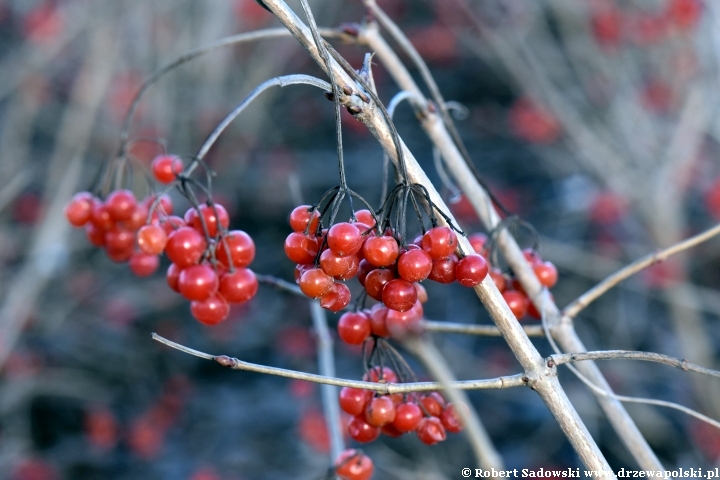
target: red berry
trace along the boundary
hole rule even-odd
[[[199,206],[198,210],[191,208],[185,214],[184,219],[188,226],[191,226],[204,234],[204,231],[200,214],[204,220],[207,232],[210,237],[215,237],[219,229],[223,231],[227,229],[230,221],[228,213],[226,209],[221,205],[216,203],[212,205],[204,204]],[[219,224],[222,228],[218,228]]]
[[[394,263],[398,257],[399,251],[399,247],[396,240],[391,236],[371,236],[364,242],[362,251],[365,259],[372,265],[378,267],[388,266]]]
[[[193,228],[185,226],[173,231],[168,237],[165,252],[169,259],[174,263],[183,268],[197,263],[203,255],[207,247],[207,243],[204,237],[198,231]]]
[[[131,257],[133,253],[133,249],[131,245],[131,247],[118,249],[113,249],[109,248],[105,250],[108,257],[114,262],[121,263],[127,262]]]
[[[177,216],[173,215],[168,215],[170,216],[164,217],[161,221],[161,225],[164,230],[168,236],[174,231],[182,227],[188,226],[183,219]]]
[[[395,278],[394,273],[388,269],[381,268],[370,271],[365,278],[364,285],[368,295],[372,298],[379,301],[382,300],[384,288],[386,284]]]
[[[90,220],[92,216],[93,204],[93,196],[88,192],[79,192],[73,196],[69,203],[65,207],[64,212],[66,217],[71,224],[76,227],[81,227],[87,224]]]
[[[421,398],[421,402],[429,414],[436,417],[440,416],[444,408],[445,402],[441,395],[436,392],[433,392],[425,395]]]
[[[128,229],[132,231],[136,231],[140,228],[147,223],[148,211],[147,207],[141,203],[137,203],[134,208],[130,218],[123,222],[123,225]]]
[[[234,267],[247,267],[254,260],[256,251],[254,242],[250,236],[245,232],[241,230],[234,230],[229,232],[221,239],[216,248],[216,257],[219,262],[228,268],[231,266],[228,260],[228,251]]]
[[[190,266],[181,271],[178,280],[178,287],[181,294],[189,300],[195,300],[202,301],[212,296],[218,289],[218,278],[212,267],[206,264],[195,265]]]
[[[135,237],[131,231],[116,227],[105,233],[105,244],[108,250],[121,250],[132,249],[134,243]]]
[[[362,380],[372,382],[378,383],[382,380],[387,383],[397,383],[398,379],[396,374],[391,368],[387,367],[374,366],[363,375]]]
[[[105,204],[110,215],[115,221],[123,221],[128,220],[131,216],[136,204],[136,200],[134,194],[129,190],[117,190],[110,193],[106,199]]]
[[[370,318],[372,333],[377,336],[387,338],[391,335],[389,329],[388,331],[386,320],[389,310],[388,308],[381,304],[376,304],[371,311]]]
[[[393,338],[403,338],[411,333],[417,334],[422,333],[422,328],[420,323],[423,313],[423,308],[421,302],[417,301],[412,308],[404,312],[400,312],[392,309],[388,309],[386,320],[386,328]]]
[[[448,404],[445,409],[440,416],[441,423],[442,423],[446,431],[453,433],[458,433],[463,429],[462,423],[459,417],[453,404]]]
[[[522,253],[529,265],[533,267],[541,263],[542,259],[539,253],[533,249],[527,248],[529,249],[523,249]]]
[[[158,225],[152,224],[150,225],[146,225],[140,228],[137,233],[137,243],[140,250],[149,255],[157,255],[163,252],[167,243],[167,235],[164,229]]]
[[[377,269],[365,259],[361,259],[359,263],[357,274],[356,274],[359,282],[364,288],[365,282],[367,276],[371,271]]]
[[[401,432],[409,432],[415,430],[418,426],[423,417],[423,413],[420,407],[415,402],[407,402],[401,404],[396,407],[396,414],[393,423],[394,427]]]
[[[107,205],[99,201],[93,203],[93,207],[91,215],[91,222],[98,228],[102,230],[109,230],[115,226],[116,221],[111,215]]]
[[[344,256],[353,255],[359,251],[363,244],[363,238],[360,231],[355,225],[345,222],[334,224],[329,230],[327,236],[327,246],[339,256]]]
[[[484,233],[473,233],[467,237],[467,238],[476,254],[483,254],[488,238]]]
[[[370,321],[367,315],[361,312],[347,312],[340,317],[337,328],[339,337],[346,343],[352,345],[360,345],[367,339],[371,332],[371,326]]]
[[[328,276],[319,268],[312,268],[304,272],[300,280],[299,285],[302,292],[307,296],[311,298],[320,298],[332,288],[334,284],[332,277]]]
[[[182,270],[183,269],[174,263],[171,263],[167,271],[166,276],[166,280],[168,285],[173,291],[180,292],[178,284],[179,276]]]
[[[360,389],[349,387],[343,387],[340,392],[339,397],[339,404],[342,410],[350,415],[357,416],[363,413],[367,404],[372,398],[373,392],[369,390]]]
[[[440,283],[447,284],[452,283],[455,279],[455,271],[457,262],[457,258],[453,255],[447,257],[433,260],[433,263],[431,271],[428,277],[429,279]]]
[[[138,277],[146,277],[151,275],[158,269],[160,262],[158,255],[151,255],[139,252],[136,252],[130,258],[129,263],[131,271]]]
[[[351,293],[348,287],[344,283],[335,282],[332,288],[321,297],[320,298],[320,303],[321,307],[337,313],[344,308],[350,303],[351,297]]]
[[[325,273],[330,276],[335,277],[343,276],[347,272],[353,268],[353,263],[360,263],[355,255],[347,256],[340,256],[331,250],[327,250],[323,251],[320,257],[320,266]]]
[[[428,277],[432,269],[433,261],[428,253],[420,249],[407,251],[398,257],[397,264],[398,275],[409,282],[418,282],[423,280]]]
[[[284,243],[284,250],[287,257],[296,264],[308,264],[312,263],[317,255],[319,247],[316,238],[308,236],[298,232],[294,232],[289,234]]]
[[[382,302],[389,308],[400,312],[404,312],[412,308],[417,299],[417,290],[413,284],[403,279],[392,279],[384,287],[382,291]]]
[[[233,272],[226,272],[220,276],[219,289],[220,294],[230,303],[241,303],[249,300],[256,295],[258,288],[258,281],[253,271],[246,268],[238,268]]]
[[[381,433],[392,438],[398,438],[402,436],[406,432],[402,432],[398,430],[394,427],[393,423],[388,423],[390,424],[383,425],[381,428]]]
[[[498,268],[492,267],[489,272],[489,274],[498,289],[501,293],[506,289],[507,283],[506,278]]]
[[[181,159],[174,155],[164,154],[156,157],[152,162],[151,166],[152,172],[156,180],[161,183],[166,184],[172,183],[175,179],[177,175],[183,171],[183,163]]]
[[[375,219],[370,211],[366,209],[362,209],[355,212],[355,217],[357,221],[368,226],[368,228],[373,228],[376,224]]]
[[[430,256],[434,260],[447,257],[453,253],[457,247],[457,240],[455,232],[448,227],[440,226],[429,230],[423,235],[421,248],[426,251]]]
[[[465,287],[473,287],[481,283],[487,275],[489,270],[488,264],[484,257],[478,254],[471,254],[460,259],[455,268],[455,275],[458,282]]]
[[[428,445],[432,445],[437,443],[446,439],[446,432],[440,420],[435,416],[423,418],[420,422],[417,429],[417,435],[422,442]]]
[[[390,398],[386,396],[380,396],[372,399],[367,405],[365,409],[365,419],[369,425],[379,427],[391,423],[395,417],[395,406]]]
[[[534,266],[533,269],[541,284],[548,288],[552,288],[557,282],[558,277],[558,273],[556,267],[550,262],[543,262]]]
[[[229,306],[227,301],[219,294],[215,294],[204,300],[200,301],[196,300],[191,302],[191,312],[194,318],[206,325],[215,325],[226,319],[229,313]]]
[[[374,440],[380,435],[380,429],[367,423],[363,416],[354,416],[347,426],[348,435],[355,440],[361,443],[366,443]]]
[[[291,227],[295,232],[304,233],[307,227],[308,235],[313,235],[316,233],[320,219],[320,213],[318,210],[314,210],[311,215],[309,210],[310,206],[306,205],[302,205],[294,208],[290,215],[289,222]],[[308,223],[310,223],[310,227],[308,228]]]
[[[358,451],[353,449],[347,449],[342,452],[335,461],[335,474],[342,480],[369,480],[372,476],[374,468],[372,460],[369,457]]]
[[[105,244],[105,231],[97,226],[92,222],[88,222],[85,226],[86,235],[91,244],[97,247],[103,247]]]
[[[502,294],[506,302],[517,319],[519,319],[526,315],[528,310],[529,302],[528,297],[524,293],[514,290],[507,290]]]

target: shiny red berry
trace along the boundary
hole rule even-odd
[[[225,272],[220,276],[219,287],[219,293],[230,303],[240,303],[245,302],[253,298],[256,294],[258,290],[258,281],[253,271],[247,268],[240,267],[233,272]]]
[[[207,243],[204,237],[198,231],[191,227],[181,227],[170,234],[166,245],[165,252],[169,259],[180,267],[187,267],[196,264],[203,255],[207,247]]]
[[[304,235],[303,233],[295,232],[289,234],[284,243],[284,250],[287,257],[293,262],[299,264],[308,264],[312,263],[317,255],[319,247],[316,238]]]
[[[356,416],[352,418],[347,427],[348,434],[355,440],[361,443],[367,443],[376,439],[380,433],[380,429],[367,423],[363,415],[359,416]]]
[[[115,221],[123,221],[128,220],[131,216],[136,204],[136,200],[134,194],[129,190],[117,190],[110,193],[106,199],[105,204],[110,215]]]
[[[350,303],[351,297],[351,293],[348,287],[344,284],[339,282],[335,282],[330,290],[320,297],[320,303],[321,307],[334,312],[337,312],[343,309]]]
[[[456,266],[455,271],[456,280],[462,285],[466,287],[473,287],[481,283],[487,275],[489,270],[488,264],[484,257],[478,254],[471,254],[460,259]]]
[[[428,277],[432,270],[433,265],[433,261],[429,254],[425,251],[420,249],[415,249],[407,251],[400,255],[397,261],[397,265],[398,275],[402,278],[410,282],[418,282],[423,280]]]
[[[327,236],[327,246],[338,255],[343,256],[353,255],[359,251],[363,244],[363,238],[359,229],[353,224],[345,222],[334,224],[329,230]]]
[[[137,244],[140,250],[149,255],[157,255],[163,252],[167,243],[167,235],[164,229],[158,225],[152,224],[150,225],[146,225],[140,228],[137,233]]]
[[[354,416],[360,415],[365,411],[365,407],[367,404],[372,399],[373,395],[372,391],[368,390],[360,389],[349,387],[343,387],[340,392],[339,397],[339,404],[342,410],[347,413]]]
[[[367,456],[355,449],[347,449],[342,452],[335,461],[335,474],[342,480],[369,480],[372,476],[374,468],[372,460]]]
[[[346,312],[339,319],[337,328],[339,337],[346,343],[352,345],[360,345],[367,339],[371,332],[371,326],[369,318],[365,313],[359,312]]]
[[[383,267],[391,265],[397,260],[399,252],[399,247],[396,240],[391,236],[371,236],[366,239],[363,245],[363,250],[364,258],[372,265],[378,267]]]
[[[303,233],[307,230],[309,235],[313,235],[316,233],[320,219],[320,213],[318,210],[314,210],[311,215],[309,210],[310,206],[306,205],[302,205],[294,208],[290,215],[289,222],[292,229],[296,232]],[[308,223],[311,223],[308,229]]]
[[[181,159],[175,155],[164,154],[156,157],[152,162],[151,167],[153,175],[158,182],[165,184],[171,183],[175,180],[177,175],[183,171],[183,163]]]
[[[398,430],[402,432],[407,432],[414,431],[418,426],[423,417],[423,413],[420,407],[415,402],[408,401],[407,403],[402,403],[396,407],[396,414],[392,425]]]
[[[446,434],[445,429],[440,420],[436,417],[435,416],[423,418],[420,422],[417,429],[417,434],[420,440],[427,445],[432,445],[437,443],[446,439]]]
[[[386,396],[381,396],[377,397],[374,397],[367,405],[365,409],[365,419],[371,426],[381,427],[393,421],[396,415],[395,406],[390,398]]]
[[[81,227],[87,224],[90,220],[92,216],[93,204],[94,197],[88,192],[79,192],[73,196],[69,203],[65,207],[64,212],[66,217],[71,224],[76,227]]]
[[[151,255],[140,252],[136,252],[129,258],[129,265],[132,272],[139,277],[146,277],[151,275],[158,269],[160,262],[158,255]]]
[[[433,260],[447,257],[455,251],[457,247],[457,238],[455,232],[448,227],[440,226],[429,230],[423,235],[421,247],[431,256]]]
[[[528,313],[529,302],[528,298],[524,293],[514,290],[507,290],[502,294],[506,302],[517,319],[524,317]]]
[[[223,265],[229,269],[231,258],[233,267],[245,267],[249,266],[255,257],[256,250],[254,242],[250,236],[245,232],[241,230],[234,230],[227,233],[220,241],[217,246],[215,251],[217,260]]]
[[[389,308],[400,312],[404,312],[411,309],[417,300],[417,290],[413,284],[403,279],[392,279],[383,287],[382,294],[382,302]]]
[[[226,319],[229,313],[229,306],[227,301],[219,294],[216,294],[204,300],[191,302],[191,312],[194,318],[206,325],[215,325]]]
[[[299,285],[302,292],[307,296],[311,298],[320,298],[332,288],[334,283],[332,277],[328,276],[319,268],[311,268],[304,272],[300,280]]]
[[[201,301],[210,297],[218,290],[219,282],[217,275],[211,266],[206,264],[200,264],[187,267],[181,271],[178,280],[178,287],[181,294],[189,300],[197,300]]]

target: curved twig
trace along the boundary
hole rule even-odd
[[[602,295],[622,281],[650,266],[659,263],[676,254],[682,252],[698,245],[720,234],[720,223],[718,225],[665,249],[647,255],[612,274],[572,302],[563,310],[563,316],[569,319],[574,318],[577,314]]]
[[[720,371],[703,367],[685,360],[658,353],[637,351],[617,350],[606,350],[604,351],[595,351],[579,353],[574,353],[556,354],[549,357],[548,362],[552,362],[556,365],[568,364],[574,362],[592,360],[638,360],[659,363],[675,367],[685,371],[689,371],[717,377],[720,377]]]
[[[342,379],[256,364],[245,362],[233,357],[212,355],[184,346],[153,333],[152,339],[185,353],[209,360],[213,360],[223,366],[236,370],[243,370],[289,378],[308,381],[321,384],[370,390],[389,395],[397,393],[403,393],[433,391],[443,390],[443,385],[439,382],[418,382],[398,384],[368,382]],[[450,382],[453,388],[463,390],[502,389],[523,386],[527,385],[527,378],[525,374],[515,374],[517,375],[506,376],[488,379]]]

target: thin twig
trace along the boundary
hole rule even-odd
[[[236,370],[242,370],[295,379],[308,381],[321,384],[355,388],[375,391],[387,395],[398,393],[422,392],[431,391],[441,391],[445,387],[439,382],[419,382],[396,384],[359,381],[335,378],[280,368],[260,365],[242,361],[236,358],[230,357],[224,355],[216,356],[189,348],[153,333],[152,339],[185,353],[209,360],[213,360],[223,366]],[[527,377],[523,374],[506,376],[489,379],[461,381],[451,382],[450,387],[463,390],[502,389],[522,386],[526,385]]]
[[[421,324],[425,331],[441,333],[453,333],[474,335],[483,336],[502,336],[496,325],[487,325],[467,324],[441,321],[423,320]],[[542,327],[538,325],[533,325],[529,326],[522,326],[528,337],[543,337],[544,335]]]
[[[549,357],[548,362],[552,361],[556,365],[560,365],[568,363],[591,360],[636,360],[660,363],[678,368],[684,371],[689,371],[717,377],[720,377],[720,371],[700,366],[685,360],[658,353],[621,350],[607,350],[603,351],[595,351],[579,353],[574,353],[556,354]]]
[[[671,256],[689,249],[698,245],[720,234],[720,224],[715,226],[701,233],[689,238],[670,247],[647,255],[612,274],[572,302],[563,310],[563,316],[571,319],[595,300],[622,281],[639,272],[655,264],[662,262]]]
[[[324,376],[332,378],[336,377],[333,350],[333,342],[328,328],[325,310],[314,300],[310,302],[310,307],[313,324],[317,337],[318,363],[319,373]],[[325,384],[321,386],[323,409],[330,438],[331,452],[331,462],[338,458],[340,454],[345,448],[342,426],[340,422],[341,416],[339,407],[337,386]]]

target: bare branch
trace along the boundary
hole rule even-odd
[[[543,359],[523,330],[492,280],[488,277],[474,289],[516,357],[525,370],[535,389],[558,422],[570,442],[587,468],[611,473],[610,467],[556,378],[548,373]],[[266,5],[308,51],[321,68],[331,68],[340,87],[347,87],[349,92],[343,100],[344,104],[356,103],[359,108],[355,117],[366,125],[395,162],[406,168],[408,181],[422,185],[427,189],[430,199],[447,217],[450,222],[456,223],[446,205],[423,171],[410,151],[398,137],[382,111],[382,106],[365,100],[357,91],[357,86],[333,57],[325,64],[314,42],[310,31],[283,0],[264,0]],[[462,163],[458,166],[471,180],[477,186],[474,176],[445,128],[441,119],[436,115],[426,117],[423,122],[434,141],[453,150]],[[467,238],[459,237],[457,253],[462,255],[473,250]],[[491,205],[485,201],[488,210],[494,212]],[[482,192],[486,200],[488,194]],[[522,256],[518,248],[518,255]]]
[[[660,363],[678,368],[684,371],[689,371],[717,377],[720,377],[720,371],[700,366],[690,362],[662,354],[647,352],[619,350],[607,350],[578,353],[574,353],[556,354],[549,357],[548,362],[552,362],[556,365],[560,365],[575,362],[591,360],[616,360],[620,359],[629,360],[636,360]]]
[[[470,202],[487,229],[492,230],[500,221],[500,217],[494,208],[488,194],[475,179],[466,164],[461,153],[444,127],[443,123],[433,112],[427,112],[421,120],[421,125],[435,145],[441,152],[453,177]],[[601,397],[599,401],[614,428],[633,456],[643,468],[650,470],[663,469],[662,465],[653,452],[620,402],[613,398]],[[360,39],[371,47],[391,75],[403,90],[422,93],[398,57],[376,30],[369,27],[361,32]],[[519,247],[508,231],[502,231],[498,239],[498,246],[523,286],[538,307],[539,300],[538,295],[542,288],[534,273],[525,260]],[[563,324],[553,328],[553,332],[566,350],[577,351],[587,351],[571,325]],[[597,383],[610,391],[610,387],[594,363],[586,362],[580,366]],[[551,316],[559,320],[559,311],[551,300]],[[553,325],[560,322],[553,320]]]
[[[650,266],[659,263],[676,254],[682,252],[698,245],[720,234],[720,224],[714,227],[665,249],[647,255],[612,274],[572,302],[563,310],[563,316],[570,320],[595,300],[622,281]],[[568,321],[564,317],[563,321]]]
[[[215,356],[189,348],[153,333],[152,339],[178,350],[204,359],[213,360],[223,366],[236,370],[242,370],[295,379],[308,381],[321,384],[370,390],[389,395],[397,393],[423,392],[430,391],[442,391],[444,387],[440,382],[418,382],[398,384],[380,383],[341,379],[280,368],[260,365],[242,361],[236,358],[225,356]],[[461,381],[451,382],[451,387],[462,390],[503,389],[527,385],[527,376],[523,374],[510,375],[491,379]]]
[[[430,332],[468,334],[482,336],[502,336],[497,327],[493,325],[487,325],[467,324],[441,321],[423,320],[422,325],[423,329]],[[532,326],[523,326],[523,329],[529,337],[543,337],[544,333],[542,327],[538,325]]]

